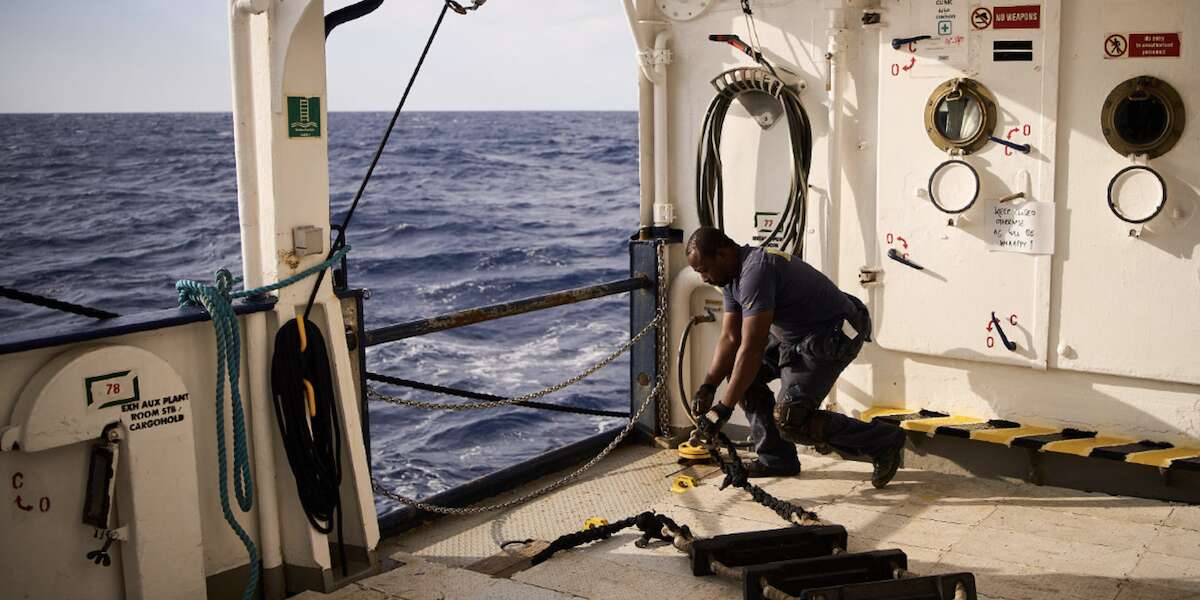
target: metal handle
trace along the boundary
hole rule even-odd
[[[1004,332],[999,319],[997,317],[994,311],[991,314],[992,318],[992,322],[1005,348],[1014,352],[1017,350],[1017,344],[1009,340]]]
[[[924,267],[909,260],[899,253],[894,247],[888,250],[887,256],[892,259],[911,268],[918,270],[924,270]]]
[[[914,37],[904,38],[894,38],[891,42],[893,49],[898,50],[902,47],[908,44],[918,42],[918,41],[932,39],[932,35],[919,35]]]
[[[1031,151],[1031,145],[1027,144],[1021,144],[995,136],[989,136],[990,140],[1015,150],[1024,154],[1029,154]]]

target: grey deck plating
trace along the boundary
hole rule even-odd
[[[908,554],[910,570],[922,574],[974,571],[982,598],[1005,600],[1064,598],[1123,600],[1200,598],[1200,507],[905,469],[886,490],[874,490],[869,483],[869,465],[806,455],[802,477],[761,481],[769,492],[816,510],[825,521],[842,524],[850,533],[850,551],[901,548]],[[547,562],[502,580],[461,568],[497,552],[499,542],[516,539],[551,539],[581,525],[586,517],[622,518],[650,507],[692,527],[701,536],[784,526],[778,517],[737,490],[718,491],[713,477],[681,495],[669,491],[672,476],[679,471],[672,452],[629,446],[618,451],[591,476],[546,497],[507,512],[461,519],[447,518],[422,526],[380,546],[396,568],[327,596],[309,592],[300,598],[370,599],[467,598],[586,598],[593,599],[676,598],[692,600],[740,597],[740,587],[715,577],[693,578],[686,559],[670,547],[641,550],[631,544],[638,534],[628,532],[587,547],[561,553]]]

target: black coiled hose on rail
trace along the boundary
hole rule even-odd
[[[311,525],[324,535],[332,532],[336,524],[339,550],[343,575],[347,572],[347,567],[341,523],[340,488],[342,478],[341,459],[341,429],[326,345],[320,330],[312,321],[304,320],[304,330],[300,329],[296,319],[282,326],[276,336],[271,371],[273,404],[282,441],[296,484],[298,498]]]
[[[724,230],[724,198],[721,151],[721,138],[725,119],[730,106],[739,95],[746,93],[766,93],[775,97],[781,102],[786,119],[792,152],[790,188],[785,206],[773,230],[762,242],[763,247],[775,243],[781,249],[797,256],[803,256],[803,236],[807,221],[807,204],[808,180],[812,155],[812,130],[811,123],[797,93],[773,76],[764,72],[752,77],[738,79],[735,85],[727,86],[715,96],[706,112],[698,148],[696,171],[697,209],[701,225],[715,227]]]

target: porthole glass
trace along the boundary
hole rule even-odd
[[[981,128],[983,123],[983,112],[977,99],[962,93],[956,99],[944,98],[939,102],[935,116],[936,128],[941,135],[953,142],[963,142],[975,136]]]
[[[996,126],[997,112],[995,99],[989,90],[979,82],[968,78],[956,78],[940,84],[930,96],[925,109],[925,127],[931,141],[941,150],[967,154],[977,151],[987,143],[990,134]]]
[[[1121,83],[1110,92],[1102,107],[1101,122],[1103,133],[1110,146],[1122,156],[1146,154],[1151,159],[1168,152],[1182,136],[1185,122],[1185,111],[1181,97],[1168,83],[1153,77],[1140,76]]]
[[[1120,99],[1115,108],[1114,123],[1117,135],[1134,145],[1145,145],[1153,143],[1167,132],[1168,116],[1166,106],[1160,98],[1145,93]]]

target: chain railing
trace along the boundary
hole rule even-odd
[[[657,331],[658,342],[656,378],[653,386],[637,410],[632,414],[628,423],[599,454],[574,471],[548,485],[513,499],[495,504],[464,507],[448,507],[425,503],[389,490],[376,478],[372,476],[372,486],[375,492],[397,502],[425,512],[450,515],[467,515],[506,509],[518,505],[556,490],[573,481],[606,457],[632,432],[651,403],[658,401],[657,427],[662,430],[669,426],[669,403],[660,399],[665,390],[666,372],[665,344],[666,330],[666,289],[665,244],[659,242],[656,247],[656,264],[658,283],[655,316],[646,326],[614,352],[580,374],[542,390],[510,399],[477,403],[448,404],[423,402],[384,395],[367,387],[367,396],[371,399],[410,407],[453,411],[490,408],[509,405],[542,397],[565,388],[600,370],[628,350],[652,329]]]

